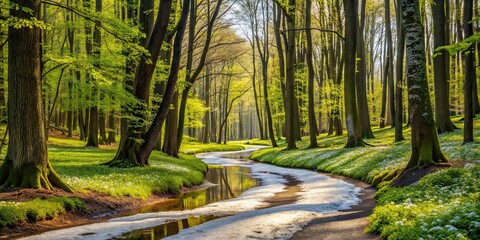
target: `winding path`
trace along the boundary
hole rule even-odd
[[[208,153],[196,155],[205,162],[212,165],[235,166],[249,167],[253,176],[261,181],[263,185],[248,190],[236,198],[212,203],[192,210],[146,213],[112,219],[108,221],[47,232],[39,235],[29,237],[24,239],[112,239],[132,231],[157,226],[172,221],[176,221],[191,216],[220,216],[222,217],[181,231],[177,234],[169,237],[171,239],[244,239],[248,238],[273,239],[286,239],[291,237],[309,223],[317,221],[341,210],[347,210],[361,202],[359,194],[362,188],[348,182],[322,174],[306,170],[284,168],[266,164],[257,163],[247,160],[226,158],[226,156],[241,156],[246,155],[259,148],[252,148],[242,151],[223,153]],[[297,233],[296,237],[303,238],[311,234],[315,234],[326,229],[316,228],[321,225],[310,224],[305,231]],[[318,239],[318,234],[311,236]],[[298,235],[306,232],[308,235]]]

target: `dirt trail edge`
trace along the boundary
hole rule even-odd
[[[350,209],[329,214],[325,214],[321,217],[314,220],[307,224],[302,230],[295,233],[291,239],[311,239],[334,240],[346,240],[355,239],[362,240],[381,239],[378,235],[369,234],[365,233],[364,229],[369,224],[367,217],[372,214],[373,209],[376,205],[375,194],[377,190],[369,184],[342,176],[325,173],[324,174],[330,177],[336,178],[355,185],[363,189],[360,194],[360,197],[362,201],[359,205],[354,206]]]

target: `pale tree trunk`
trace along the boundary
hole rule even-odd
[[[396,186],[401,186],[408,183],[410,177],[415,176],[415,171],[419,169],[447,161],[441,150],[434,119],[428,87],[426,64],[425,46],[425,42],[422,23],[421,23],[418,0],[402,0],[402,13],[405,30],[407,66],[406,64],[411,130],[411,138],[412,154],[408,163],[404,171],[392,184]]]

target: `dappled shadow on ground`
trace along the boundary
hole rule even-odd
[[[375,188],[371,187],[366,184],[355,181],[356,185],[361,185],[364,189],[361,193],[362,203],[351,208],[352,209],[345,210],[335,213],[326,214],[322,217],[316,219],[310,222],[303,230],[298,232],[293,235],[292,239],[311,239],[334,240],[357,239],[367,240],[374,239],[380,239],[378,235],[368,234],[364,233],[364,229],[368,224],[367,216],[371,215],[376,203],[374,196],[376,191]],[[344,178],[342,180],[348,180]]]

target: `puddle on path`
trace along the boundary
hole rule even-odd
[[[160,212],[167,211],[178,211],[197,208],[215,202],[237,197],[245,191],[256,186],[260,186],[261,182],[251,176],[250,168],[235,166],[221,166],[209,165],[210,169],[206,175],[205,180],[214,184],[213,186],[180,195],[165,202],[143,208],[138,213]],[[183,229],[199,225],[205,222],[220,218],[220,216],[207,215],[205,216],[194,216],[183,219],[179,221],[173,221],[151,228],[138,230],[128,233],[116,239],[159,239],[176,234]]]
[[[205,180],[216,185],[204,189],[198,190],[180,195],[165,202],[143,208],[139,213],[170,211],[174,211],[198,208],[217,201],[225,200],[237,197],[242,193],[247,190],[254,187],[260,186],[261,182],[251,176],[250,168],[235,166],[223,166],[209,165],[210,169],[205,178]],[[161,225],[151,228],[142,229],[127,233],[117,239],[155,240],[160,239],[177,234],[181,230],[199,225],[225,216],[207,215],[202,216],[193,216],[177,221],[171,221]],[[267,206],[262,208],[267,208],[295,203],[298,199],[298,193],[302,191],[300,186],[301,182],[295,178],[289,175],[279,175],[286,180],[284,191],[275,194],[274,196],[266,200]],[[225,158],[248,160],[250,153],[240,154],[237,153],[221,156]]]

